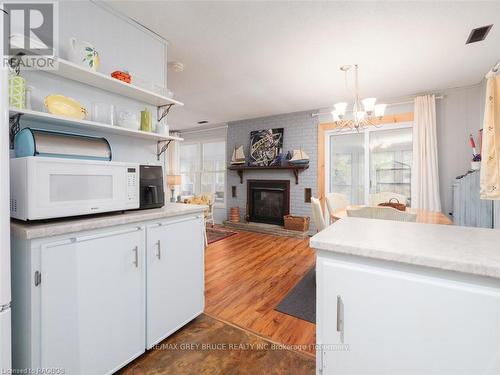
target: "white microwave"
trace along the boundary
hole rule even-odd
[[[23,220],[35,220],[65,217],[139,208],[139,165],[132,163],[39,157],[26,157],[10,159],[10,174],[11,198],[10,207],[11,217]]]

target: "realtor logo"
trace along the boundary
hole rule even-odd
[[[6,58],[11,65],[16,64],[18,68],[27,69],[55,69],[54,64],[55,48],[57,44],[57,2],[3,2],[3,9],[5,13],[3,25],[4,27],[3,33]]]

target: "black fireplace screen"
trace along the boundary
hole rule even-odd
[[[283,216],[289,214],[289,181],[271,181],[267,180],[263,181],[250,180],[248,183],[248,221],[267,223],[272,224],[283,225],[284,221]]]

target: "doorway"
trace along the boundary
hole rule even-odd
[[[369,205],[375,194],[387,192],[395,193],[404,198],[406,205],[411,206],[412,133],[412,122],[367,128],[360,132],[330,130],[325,133],[325,190],[326,194],[334,192],[345,195],[350,205]]]

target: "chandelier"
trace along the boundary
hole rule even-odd
[[[339,131],[346,128],[359,131],[368,126],[377,126],[379,121],[384,115],[387,104],[376,104],[377,98],[366,98],[362,100],[360,99],[358,82],[358,64],[355,65],[345,65],[339,68],[345,73],[346,90],[348,87],[348,72],[354,67],[354,87],[353,92],[354,98],[354,102],[352,106],[352,119],[346,119],[345,117],[348,106],[348,102],[342,102],[334,104],[334,109],[331,113]]]

